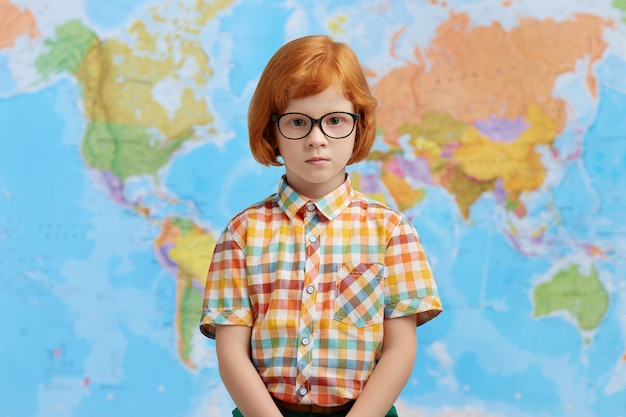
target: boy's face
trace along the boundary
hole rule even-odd
[[[319,198],[333,190],[344,182],[346,165],[352,154],[355,142],[356,128],[345,138],[337,139],[330,138],[321,131],[320,125],[316,123],[308,135],[301,139],[293,140],[285,138],[278,129],[277,124],[274,130],[279,151],[285,164],[287,183],[299,193],[313,199]],[[290,101],[283,114],[288,113],[301,113],[317,120],[330,113],[341,112],[353,113],[355,109],[353,103],[347,100],[340,89],[332,86],[318,94]],[[349,115],[345,120],[331,116],[325,118],[321,121],[328,133],[332,135],[332,129],[340,123],[355,123]],[[288,122],[297,125],[304,123],[310,124],[310,119],[303,117]]]

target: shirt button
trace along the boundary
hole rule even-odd
[[[308,204],[307,206],[307,210],[310,212],[314,211],[315,209],[315,205],[313,204]]]
[[[306,292],[309,294],[313,294],[315,291],[315,287],[312,285],[310,285],[306,287]]]
[[[304,396],[306,395],[308,391],[306,387],[303,386],[298,389],[298,392],[300,396]]]
[[[302,340],[302,344],[305,346],[308,346],[310,343],[310,339],[308,337],[304,337]]]
[[[317,237],[312,235],[308,237],[309,242],[314,243],[317,241]]]

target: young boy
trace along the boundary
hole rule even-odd
[[[315,416],[383,417],[396,415],[393,404],[412,373],[417,344],[415,327],[437,316],[442,309],[431,271],[415,229],[406,217],[352,189],[345,167],[366,158],[374,141],[376,128],[375,103],[357,57],[348,46],[325,36],[310,36],[291,41],[278,50],[264,69],[249,107],[248,123],[252,155],[262,164],[286,167],[277,193],[237,214],[229,223],[217,243],[208,274],[200,330],[207,336],[215,339],[220,375],[237,408],[232,415],[250,417]]]

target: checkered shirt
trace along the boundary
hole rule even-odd
[[[416,231],[405,216],[377,202],[370,200],[351,187],[349,179],[332,192],[318,200],[309,200],[298,194],[282,179],[277,193],[233,217],[219,239],[208,271],[200,329],[207,337],[214,338],[216,325],[252,326],[251,358],[269,392],[277,399],[289,402],[327,406],[339,405],[358,397],[381,354],[384,320],[414,314],[419,325],[435,317],[442,309],[436,285]]]

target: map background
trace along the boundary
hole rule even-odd
[[[625,416],[626,352],[624,286],[624,181],[626,85],[625,31],[619,2],[551,2],[449,2],[392,2],[385,18],[352,2],[322,2],[299,9],[291,2],[241,2],[228,5],[203,29],[202,42],[214,73],[208,86],[200,91],[209,97],[213,132],[183,146],[158,173],[158,182],[146,177],[130,178],[125,184],[126,202],[117,201],[98,173],[86,163],[81,150],[87,125],[82,90],[74,77],[61,74],[45,79],[34,68],[35,57],[45,54],[44,42],[62,24],[76,17],[104,39],[127,39],[127,27],[137,19],[150,22],[149,2],[65,2],[61,5],[16,1],[11,3],[33,11],[40,36],[16,36],[14,45],[0,50],[0,312],[0,416],[163,415],[226,415],[232,406],[219,381],[211,343],[192,335],[191,368],[180,348],[181,333],[176,324],[184,306],[177,304],[176,274],[156,250],[165,217],[176,215],[191,218],[209,230],[218,231],[235,212],[275,191],[280,169],[265,169],[252,162],[246,142],[245,113],[254,82],[269,57],[285,40],[305,33],[334,33],[327,16],[349,16],[336,36],[352,45],[366,66],[382,75],[403,62],[388,55],[390,41],[399,24],[407,26],[403,36],[425,47],[452,11],[467,13],[476,27],[496,20],[509,30],[518,24],[517,16],[562,17],[579,12],[612,17],[616,29],[606,34],[611,46],[593,69],[601,87],[596,101],[580,85],[580,73],[561,76],[551,94],[566,96],[573,109],[566,130],[557,138],[557,150],[566,155],[584,144],[584,151],[569,164],[549,166],[546,186],[528,198],[528,214],[516,225],[519,231],[534,230],[533,220],[545,217],[547,194],[559,212],[561,224],[547,228],[553,243],[540,245],[538,254],[504,233],[510,220],[489,192],[472,204],[469,220],[463,219],[450,193],[438,184],[422,185],[428,196],[407,211],[424,241],[444,299],[445,314],[418,330],[420,347],[413,377],[399,402],[403,416],[566,416]],[[582,331],[567,313],[533,318],[533,287],[570,263],[596,267],[611,299],[602,321],[591,331]],[[598,245],[603,256],[591,257],[577,249],[576,241]],[[353,168],[358,173],[380,176],[380,164],[369,162]],[[141,194],[151,216],[126,203]],[[397,53],[404,58],[412,55],[411,44],[398,44]],[[408,14],[411,5],[421,13]]]

